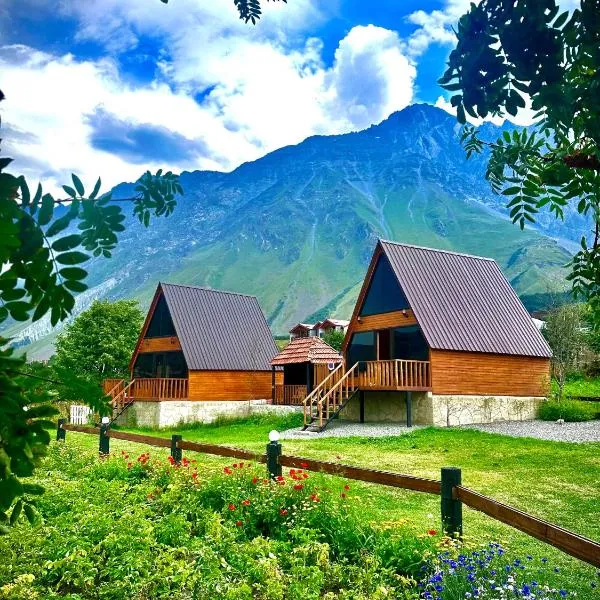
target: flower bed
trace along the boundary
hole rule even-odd
[[[35,528],[21,523],[10,535],[0,539],[0,599],[47,598],[149,599],[154,598],[292,599],[329,598],[355,599],[386,598],[457,600],[464,597],[507,598],[508,585],[520,590],[522,599],[525,585],[533,586],[532,577],[547,596],[535,595],[530,598],[557,598],[570,593],[555,584],[560,575],[549,569],[520,569],[498,545],[482,549],[461,548],[426,525],[416,530],[398,523],[371,523],[364,517],[363,499],[350,482],[306,472],[303,468],[290,470],[273,482],[264,477],[264,466],[240,462],[208,468],[185,456],[180,466],[160,453],[134,455],[124,452],[103,460],[69,445],[54,445],[44,465],[46,491],[37,506],[45,521]]]

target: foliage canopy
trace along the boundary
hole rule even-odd
[[[457,110],[458,120],[464,124],[467,118],[514,115],[529,104],[535,113],[535,128],[505,132],[495,141],[481,139],[478,128],[467,125],[463,128],[462,140],[468,156],[490,149],[486,176],[494,191],[505,196],[512,220],[523,228],[528,223],[534,223],[540,209],[549,210],[561,220],[567,206],[573,204],[577,212],[587,217],[593,226],[591,232],[583,232],[580,249],[570,263],[571,271],[568,277],[572,284],[574,294],[589,300],[598,321],[600,317],[600,10],[598,0],[582,0],[579,10],[561,12],[557,0],[484,0],[478,5],[471,4],[469,12],[462,16],[458,24],[456,48],[450,54],[447,69],[440,80],[442,87],[454,93],[450,102]]]
[[[57,338],[54,367],[65,369],[82,376],[92,376],[98,381],[107,377],[126,377],[128,373],[128,364],[132,354],[145,316],[135,300],[121,300],[114,302],[95,300],[90,307],[75,318]]]

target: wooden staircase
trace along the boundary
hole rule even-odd
[[[112,415],[111,424],[130,406],[132,405],[135,399],[132,393],[134,384],[136,380],[134,379],[127,384],[125,380],[121,380],[111,389],[106,394],[111,398],[112,410]]]
[[[322,432],[330,422],[337,417],[342,409],[354,396],[359,391],[358,380],[358,363],[345,372],[343,362],[325,379],[321,383],[304,401],[304,422],[303,431]]]

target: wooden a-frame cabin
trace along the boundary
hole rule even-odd
[[[123,380],[105,380],[104,389],[112,399],[116,415],[134,404],[135,421],[139,424],[172,425],[182,421],[203,420],[207,417],[214,418],[215,412],[206,404],[219,402],[223,414],[238,414],[235,407],[225,406],[242,401],[265,401],[272,396],[273,376],[279,381],[283,378],[281,373],[272,374],[271,361],[278,351],[269,327],[256,297],[199,287],[159,283],[130,362],[131,377],[128,384]]]
[[[319,430],[343,410],[342,417],[358,420],[406,421],[408,426],[412,423],[446,425],[534,418],[537,406],[547,392],[551,351],[526,310],[495,262],[491,259],[379,240],[375,249],[343,345],[344,361],[304,399],[305,427]]]

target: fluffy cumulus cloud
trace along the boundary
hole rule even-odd
[[[103,58],[80,60],[70,54],[54,55],[23,46],[4,47],[0,52],[0,67],[7,100],[2,108],[5,135],[4,150],[18,157],[16,167],[33,179],[46,178],[54,189],[73,170],[90,180],[100,173],[107,184],[136,179],[142,168],[201,169],[227,170],[282,146],[298,142],[312,134],[338,133],[363,128],[410,104],[417,70],[407,55],[406,44],[395,32],[375,26],[355,26],[340,40],[331,66],[323,63],[321,42],[309,35],[322,17],[315,0],[297,0],[287,5],[269,4],[259,28],[240,23],[231,0],[182,0],[148,9],[148,0],[90,0],[86,3],[64,0],[59,4],[63,18],[78,19],[78,39],[105,48]],[[150,82],[140,83],[124,74],[123,65],[149,38],[160,47]]]

